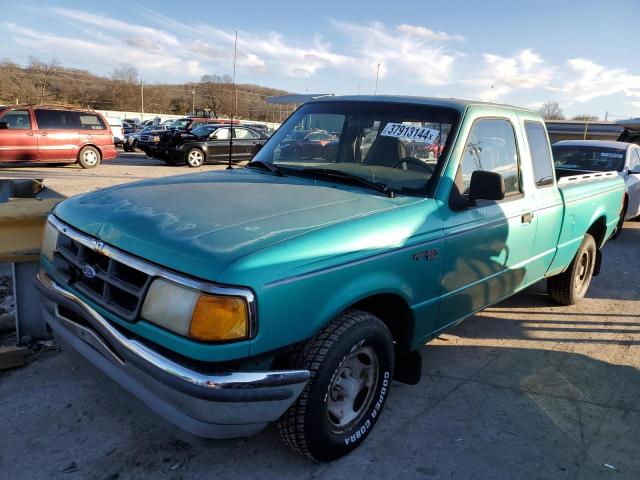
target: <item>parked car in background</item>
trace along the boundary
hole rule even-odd
[[[125,135],[130,133],[134,133],[138,131],[142,128],[139,124],[126,121],[123,121],[123,130]]]
[[[640,146],[632,143],[613,141],[583,140],[567,140],[554,143],[552,147],[556,169],[560,176],[571,176],[594,172],[616,171],[625,180],[625,198],[618,225],[616,235],[621,231],[624,221],[640,216]]]
[[[226,126],[205,124],[186,132],[178,134],[174,143],[168,149],[167,164],[184,164],[193,168],[199,167],[206,163],[228,161],[229,157],[229,149],[232,148],[232,162],[250,160],[255,155],[269,138],[258,131],[242,126]],[[230,143],[230,135],[234,135]]]
[[[94,168],[103,160],[113,159],[117,155],[114,143],[113,133],[105,117],[93,111],[52,106],[24,105],[6,107],[0,111],[0,163],[9,162],[27,162],[78,163],[84,168]]]
[[[206,117],[185,117],[173,121],[166,129],[157,127],[149,132],[141,133],[137,142],[137,147],[143,151],[148,156],[164,160],[167,159],[167,153],[168,149],[175,141],[179,133],[192,130],[201,125],[210,124],[221,124],[229,121],[227,120],[219,120]]]
[[[122,144],[124,140],[124,132],[123,123],[120,119],[113,117],[106,117],[112,132],[113,136],[114,144],[117,146]]]
[[[312,159],[324,159],[327,155],[326,149],[331,150],[331,146],[336,140],[336,136],[324,130],[316,130],[308,132],[294,131],[281,145],[280,153],[283,158],[292,157],[296,157]]]

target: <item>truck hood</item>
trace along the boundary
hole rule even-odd
[[[118,248],[166,267],[204,279],[215,281],[226,266],[239,258],[296,236],[353,218],[388,210],[416,200],[411,197],[388,198],[370,190],[289,176],[281,177],[247,168],[162,178],[110,188],[74,197],[58,205],[54,212],[57,217],[79,230]]]

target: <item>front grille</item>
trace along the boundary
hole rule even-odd
[[[144,135],[140,137],[140,141],[145,142],[151,142],[151,137],[147,135]]]
[[[148,288],[152,277],[123,263],[113,259],[102,253],[91,249],[60,232],[54,257],[53,267],[58,276],[70,286],[78,290],[99,305],[112,313],[128,321],[133,322],[137,320]]]

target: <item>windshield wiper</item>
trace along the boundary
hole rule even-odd
[[[274,164],[258,160],[255,160],[248,163],[245,167],[254,168],[259,168],[270,172],[278,176],[284,176],[284,175],[278,166],[274,165]]]
[[[351,174],[340,170],[319,168],[305,168],[296,171],[304,174],[308,174],[314,176],[322,176],[347,181],[361,185],[379,192],[391,198],[395,196],[394,191],[387,185],[370,181],[357,175]]]

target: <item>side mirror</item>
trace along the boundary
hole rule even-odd
[[[472,200],[502,200],[505,196],[505,186],[504,179],[499,173],[477,170],[472,173],[469,191],[469,198]]]
[[[3,121],[1,122],[0,123],[0,129],[8,129],[9,127],[8,128],[8,123]]]

